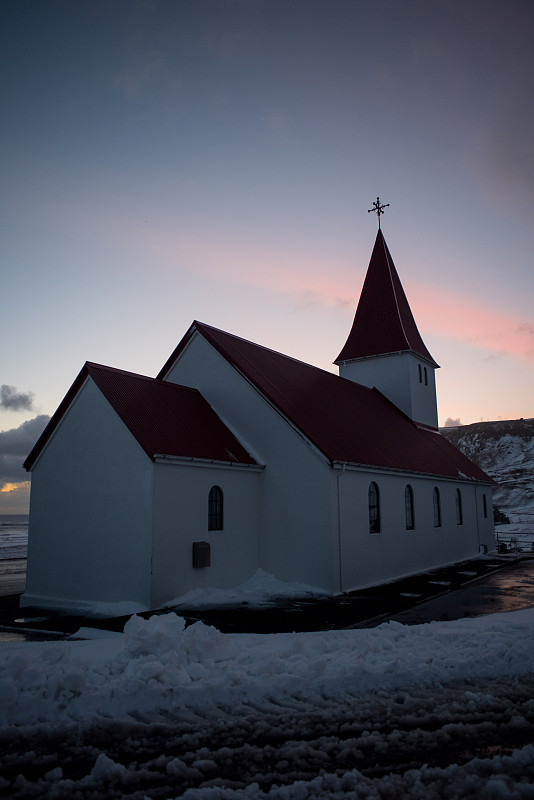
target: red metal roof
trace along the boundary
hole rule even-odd
[[[335,363],[391,353],[411,351],[437,366],[421,338],[399,278],[381,230],[379,228],[352,327],[347,340]]]
[[[469,479],[490,482],[490,478],[435,430],[416,425],[379,392],[217,329],[195,321],[157,377],[164,378],[195,332],[202,336],[276,407],[332,462],[341,462],[462,479]]]
[[[30,469],[87,377],[91,378],[149,457],[153,459],[158,454],[172,456],[203,459],[251,465],[257,463],[220,419],[200,393],[195,389],[87,362],[84,366],[24,464],[25,469]]]

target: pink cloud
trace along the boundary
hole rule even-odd
[[[230,229],[214,228],[212,223],[202,230],[196,220],[193,225],[176,226],[174,235],[169,236],[168,228],[149,225],[132,230],[130,221],[113,219],[113,232],[156,270],[188,272],[196,276],[207,276],[241,285],[246,285],[287,296],[296,309],[315,307],[336,309],[351,316],[356,307],[364,271],[352,266],[367,262],[368,252],[355,253],[350,262],[334,262],[322,253],[311,254],[285,241],[267,242],[253,233],[237,236]],[[534,323],[484,304],[453,290],[416,283],[406,284],[405,289],[419,329],[423,336],[431,334],[470,344],[495,354],[511,356],[530,363],[534,363]],[[110,222],[99,219],[100,226],[105,228]]]
[[[201,243],[195,238],[189,246],[182,240],[174,252],[180,252],[181,259],[187,253],[211,275],[216,274],[227,280],[289,295],[297,308],[310,307],[326,307],[355,311],[359,294],[350,293],[349,281],[354,287],[355,276],[347,264],[334,264],[325,258],[309,257],[285,251],[269,251],[259,245],[244,241],[205,241]],[[414,284],[405,288],[417,324],[422,334],[432,334],[468,343],[482,349],[490,350],[497,355],[508,355],[530,363],[534,363],[534,323],[490,307],[449,289]]]
[[[475,301],[451,290],[417,286],[412,291],[411,307],[420,330],[471,344],[477,347],[489,350],[498,355],[508,355],[530,363],[534,363],[534,324]]]

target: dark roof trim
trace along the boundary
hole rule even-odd
[[[404,354],[412,354],[420,361],[424,362],[435,368],[439,368],[435,361],[424,356],[412,349],[406,349],[402,350],[398,350],[370,355],[348,358],[341,360],[339,359],[334,362],[337,365],[346,364],[371,360],[375,360],[381,358],[386,358],[390,356],[396,356]]]
[[[23,468],[27,471],[31,470],[35,462],[50,439],[76,396],[89,375],[89,362],[86,362],[82,368],[44,430],[29,454],[23,464]]]
[[[230,467],[234,469],[257,471],[261,471],[266,468],[264,463],[244,463],[232,461],[226,461],[214,459],[209,459],[197,457],[181,456],[176,456],[164,454],[155,454],[152,459],[158,463],[183,464],[197,466]]]
[[[165,380],[172,367],[191,339],[197,329],[197,325],[203,325],[194,320],[159,372],[155,378],[159,380]]]
[[[404,470],[390,467],[356,463],[348,461],[332,461],[332,468],[341,470],[346,469],[352,471],[372,472],[381,473],[385,472],[409,478],[411,475],[415,478],[426,479],[434,481],[445,481],[462,484],[491,486],[496,483],[491,477],[487,476],[487,480],[467,476],[459,474],[457,477],[437,473],[425,472],[421,472],[411,469]]]

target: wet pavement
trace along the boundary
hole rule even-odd
[[[410,624],[475,616],[534,606],[534,557],[487,556],[418,574],[394,582],[360,590],[336,597],[275,601],[259,608],[245,603],[226,607],[194,609],[175,608],[190,623],[200,620],[225,632],[262,633],[311,631],[375,626],[388,619]],[[19,608],[19,594],[0,595],[0,640],[17,639],[35,640],[67,636],[86,626],[121,632],[129,616],[104,619],[49,612],[33,608]],[[147,618],[153,613],[167,613],[170,609],[142,614]]]
[[[388,617],[404,624],[418,624],[426,622],[479,616],[490,613],[508,612],[528,607],[534,607],[534,559],[527,558],[518,562],[514,562],[482,579],[471,582],[453,591],[426,601],[411,608]]]
[[[196,611],[181,609],[177,612],[189,619],[201,620],[225,632],[289,632],[372,627],[391,619],[407,624],[416,624],[437,620],[447,620],[507,611],[534,606],[534,558],[499,558],[477,559],[407,577],[394,582],[349,593],[338,597],[279,602],[274,606],[259,609],[243,607],[223,608]]]

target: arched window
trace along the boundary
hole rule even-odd
[[[456,491],[456,519],[457,525],[462,525],[463,523],[462,497],[459,488]]]
[[[434,523],[434,527],[441,527],[441,514],[440,493],[438,488],[434,486],[433,495],[433,507]]]
[[[208,501],[208,530],[223,530],[223,493],[219,486],[214,486],[210,489]]]
[[[412,487],[408,484],[405,488],[405,512],[406,530],[413,530],[415,527],[414,504],[414,496]]]
[[[485,494],[484,493],[482,497],[483,501],[483,514],[484,518],[487,518],[488,514],[487,503],[487,499]]]
[[[422,383],[422,369],[421,364],[418,364],[418,372],[419,382]]]
[[[380,507],[379,490],[376,483],[372,482],[369,487],[368,495],[369,515],[369,533],[376,533],[380,532]]]

